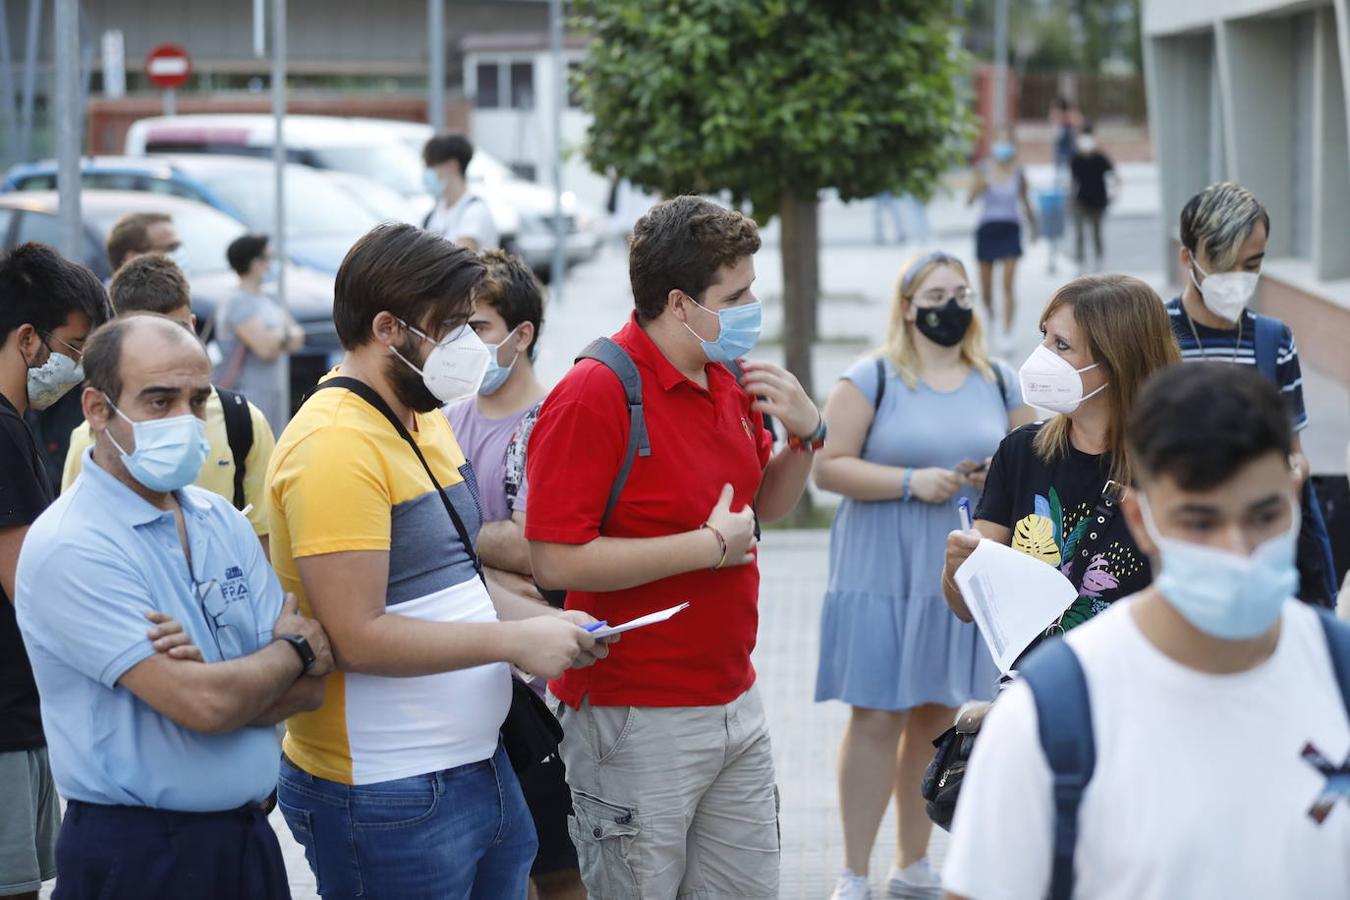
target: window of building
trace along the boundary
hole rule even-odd
[[[476,68],[476,82],[475,105],[480,109],[497,109],[502,105],[499,78],[499,66],[497,62],[479,62]]]
[[[528,110],[534,108],[534,78],[533,63],[529,62],[514,62],[509,64],[510,108]]]

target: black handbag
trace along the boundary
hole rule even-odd
[[[563,736],[562,725],[531,687],[512,672],[512,700],[501,730],[502,740],[513,769],[519,774],[557,753]],[[344,388],[355,394],[383,415],[411,448],[431,480],[481,581],[483,577],[481,564],[466,527],[410,433],[376,391],[363,382],[347,377],[334,377],[318,385],[314,391],[329,388]]]
[[[972,703],[964,707],[956,723],[933,742],[936,752],[922,779],[920,789],[928,816],[932,822],[945,830],[950,829],[966,768],[983,720],[992,703]],[[1080,589],[1087,569],[1086,563],[1091,560],[1104,540],[1106,532],[1118,511],[1122,487],[1113,481],[1107,481],[1088,521],[1095,525],[1080,539],[1076,561],[1084,564],[1072,566],[1070,579],[1076,589]],[[1062,616],[1061,620],[1051,625],[1046,634],[1063,633]]]

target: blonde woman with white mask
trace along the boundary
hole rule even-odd
[[[839,758],[839,786],[847,866],[834,895],[839,900],[868,897],[868,862],[884,812],[894,793],[898,811],[897,851],[888,889],[906,896],[936,896],[937,880],[925,856],[931,827],[918,789],[934,738],[952,724],[955,708],[971,698],[989,699],[994,691],[998,672],[974,628],[952,620],[941,595],[940,580],[946,534],[958,526],[957,500],[978,498],[990,457],[1011,426],[1029,420],[1014,372],[987,357],[981,321],[974,316],[975,297],[961,261],[939,251],[912,261],[899,279],[886,347],[856,363],[835,387],[824,411],[831,438],[814,463],[816,485],[845,495],[831,533],[830,581],[824,608],[816,700],[841,699],[853,707]]]

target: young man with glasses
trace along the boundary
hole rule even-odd
[[[482,521],[471,471],[440,407],[478,390],[489,354],[468,323],[484,268],[476,253],[410,225],[381,225],[356,242],[336,275],[334,321],[346,355],[286,426],[270,464],[272,557],[284,585],[297,593],[331,635],[337,662],[322,709],[289,720],[278,796],[282,811],[325,892],[334,896],[523,898],[536,848],[536,832],[499,734],[513,697],[511,666],[546,678],[604,655],[605,647],[580,626],[594,620],[540,606],[532,617],[502,622],[479,575],[474,544]]]
[[[198,339],[165,316],[141,315],[117,319],[92,335],[84,355],[83,411],[95,438],[77,482],[36,521],[25,540],[17,574],[17,618],[36,675],[56,786],[68,804],[56,858],[61,896],[70,898],[180,896],[228,899],[290,897],[280,846],[267,820],[280,763],[275,725],[296,712],[319,707],[332,658],[322,627],[297,613],[295,600],[283,594],[248,521],[223,498],[190,485],[208,454],[203,415],[211,390],[209,361]],[[176,646],[165,624],[168,618],[180,623],[190,645]]]
[[[0,774],[0,868],[0,895],[36,897],[42,881],[53,877],[55,838],[60,819],[39,712],[39,696],[13,613],[15,566],[27,531],[56,495],[42,455],[23,416],[31,409],[46,409],[84,378],[80,366],[84,341],[92,327],[103,320],[106,301],[96,277],[89,270],[66,261],[51,247],[27,243],[0,258],[0,437],[0,612]]]

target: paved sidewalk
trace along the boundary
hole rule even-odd
[[[825,900],[842,866],[842,839],[837,810],[834,775],[837,748],[847,716],[847,707],[839,703],[816,704],[812,701],[818,649],[818,623],[826,580],[828,532],[820,530],[790,532],[768,531],[761,547],[761,629],[754,659],[770,723],[782,800],[782,898]],[[271,817],[283,846],[295,900],[311,900],[316,897],[314,879],[297,844],[292,840],[278,812]],[[880,885],[888,870],[894,843],[894,815],[889,813],[883,827],[873,861],[874,884]]]

